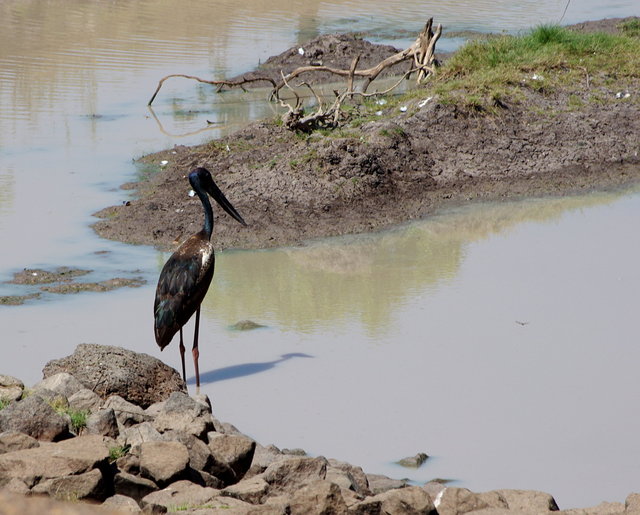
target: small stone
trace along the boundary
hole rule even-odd
[[[409,468],[418,468],[427,460],[429,456],[425,453],[419,453],[412,457],[407,457],[402,459],[397,462],[401,466]]]

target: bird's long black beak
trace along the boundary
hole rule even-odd
[[[247,225],[241,216],[234,207],[229,201],[218,187],[213,180],[207,181],[206,190],[227,213],[244,226]]]

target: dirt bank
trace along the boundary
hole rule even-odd
[[[381,104],[379,118],[329,133],[300,136],[284,129],[275,121],[259,121],[226,138],[195,147],[177,147],[145,157],[142,162],[151,165],[148,180],[127,187],[137,187],[137,199],[99,211],[95,229],[101,236],[130,243],[151,244],[167,250],[201,227],[202,217],[199,199],[188,196],[187,172],[195,166],[207,167],[250,226],[245,229],[224,214],[220,215],[215,230],[216,247],[258,248],[294,244],[310,238],[369,231],[428,215],[439,209],[476,200],[495,200],[570,193],[623,186],[640,180],[640,79],[620,83],[613,77],[602,86],[587,84],[562,91],[537,88],[534,78],[523,76],[521,88],[526,100],[502,102],[497,112],[488,114],[442,102],[425,87],[424,94],[400,106],[386,107]],[[295,49],[287,50],[269,65],[283,64],[289,59],[318,59],[320,55],[314,48],[335,48],[342,64],[361,52],[373,61],[394,52],[388,47],[377,47],[358,38],[335,38],[305,46],[310,52],[305,58]],[[584,29],[614,30],[620,19],[586,23]],[[322,50],[323,64],[332,65],[330,52]],[[594,94],[602,101],[593,102]]]

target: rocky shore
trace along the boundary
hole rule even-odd
[[[189,396],[179,373],[153,357],[116,347],[82,343],[71,356],[49,362],[43,370],[43,380],[29,389],[15,377],[0,374],[0,514],[65,513],[73,514],[108,513],[274,514],[343,514],[366,515],[389,514],[534,514],[551,512],[591,515],[640,513],[640,494],[631,493],[624,503],[604,503],[592,508],[561,511],[550,493],[508,489],[479,493],[433,481],[417,486],[396,479],[366,473],[361,467],[333,459],[307,456],[302,450],[288,450],[260,444],[231,425],[216,419],[206,395]]]

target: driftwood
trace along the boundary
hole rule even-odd
[[[222,80],[218,81],[208,80],[193,76],[181,74],[172,74],[162,78],[147,105],[151,105],[165,81],[173,77],[182,77],[217,86],[217,93],[224,87],[242,87],[249,82],[268,81],[273,87],[269,99],[277,102],[288,110],[283,119],[285,126],[293,130],[308,132],[317,128],[338,126],[342,113],[341,108],[344,101],[357,95],[365,97],[386,94],[415,72],[417,84],[423,83],[430,75],[435,74],[435,46],[442,33],[442,27],[439,23],[434,33],[433,28],[433,18],[430,18],[416,40],[409,48],[388,57],[373,67],[361,70],[357,69],[360,56],[355,57],[348,70],[324,66],[301,66],[286,75],[281,73],[281,79],[277,82],[269,77],[243,78],[237,81]],[[304,74],[326,72],[347,78],[346,88],[343,92],[334,91],[336,97],[330,106],[327,108],[308,82],[302,82],[298,85],[307,87],[315,98],[317,106],[316,112],[305,116],[300,97],[290,85],[292,80]],[[402,62],[412,60],[412,66],[394,86],[382,92],[367,93],[370,84],[386,69]],[[295,94],[295,106],[283,101],[279,93],[284,87]],[[357,92],[354,83],[356,78],[364,79]]]
[[[220,92],[224,86],[231,87],[243,87],[244,84],[260,81],[266,81],[271,83],[274,88],[277,86],[276,82],[272,79],[268,77],[244,78],[244,77],[240,80],[235,81],[223,80],[218,81],[199,78],[201,77],[182,74],[171,74],[160,79],[157,87],[147,105],[151,106],[163,84],[168,78],[179,77],[195,80],[199,82],[217,86],[216,92]]]

